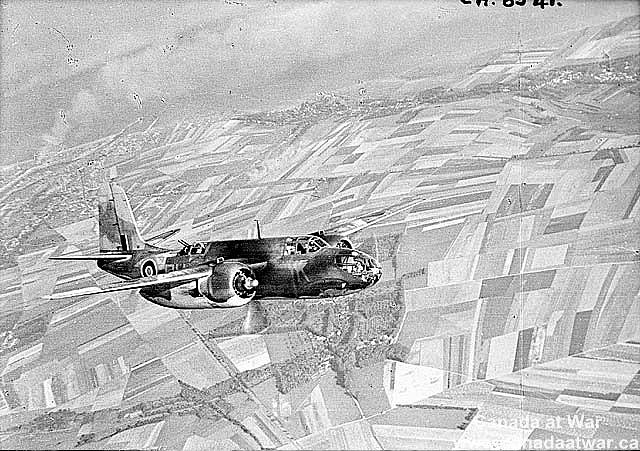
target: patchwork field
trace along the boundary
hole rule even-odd
[[[638,126],[638,18],[580,31],[566,47],[511,50],[469,73],[452,89],[434,89],[400,99],[370,99],[362,104],[339,96],[325,96],[293,110],[235,117],[186,120],[169,127],[133,127],[125,133],[39,157],[39,161],[3,169],[0,196],[0,217],[6,232],[0,278],[0,448],[213,449],[375,449],[534,448],[547,439],[635,439],[640,431],[640,134]],[[52,262],[48,257],[75,251],[95,252],[97,246],[96,189],[109,174],[128,191],[142,234],[150,238],[178,228],[178,232],[156,243],[173,248],[179,240],[255,237],[254,219],[260,219],[263,235],[279,236],[324,230],[349,233],[354,242],[383,263],[384,279],[371,290],[341,298],[263,303],[271,326],[259,335],[239,333],[246,310],[177,311],[150,304],[134,291],[50,301],[49,294],[113,281],[90,262]]]

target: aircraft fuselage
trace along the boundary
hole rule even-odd
[[[256,298],[275,297],[289,297],[294,298],[310,296],[336,295],[362,289],[372,285],[379,279],[381,272],[379,265],[373,258],[360,251],[345,247],[330,246],[324,239],[311,235],[304,235],[296,237],[284,237],[203,242],[185,246],[181,251],[158,254],[140,252],[128,261],[98,261],[98,266],[102,269],[122,278],[131,279],[158,274],[164,274],[209,264],[213,266],[218,264],[235,262],[250,267],[259,283],[255,294]]]

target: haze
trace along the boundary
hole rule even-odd
[[[151,118],[155,116],[174,122],[190,114],[217,114],[274,109],[294,105],[320,91],[333,91],[373,80],[399,78],[433,73],[462,74],[476,57],[490,49],[515,48],[520,43],[533,40],[551,44],[566,31],[607,22],[638,13],[638,3],[566,0],[561,8],[482,8],[457,2],[305,2],[281,1],[234,3],[214,2],[2,2],[2,89],[0,165],[28,158],[43,145],[70,145],[113,132],[139,117]]]

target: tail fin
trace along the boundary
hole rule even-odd
[[[145,249],[147,245],[140,235],[127,195],[121,187],[112,183],[108,183],[104,185],[99,194],[99,238],[100,252],[112,252],[116,251],[126,253]]]

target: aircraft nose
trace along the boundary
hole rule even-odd
[[[368,257],[366,275],[366,280],[369,282],[367,286],[371,286],[377,283],[380,279],[382,275],[382,267],[380,263],[374,258],[370,256],[366,256]]]
[[[341,255],[336,259],[336,263],[339,269],[351,275],[346,279],[350,281],[349,289],[360,289],[369,287],[377,283],[382,278],[382,268],[379,262],[371,256],[361,251],[360,250],[343,250]],[[356,281],[353,280],[355,277]]]
[[[372,258],[372,265],[370,270],[370,275],[371,285],[375,284],[379,281],[382,276],[382,267],[380,263],[376,260]]]

